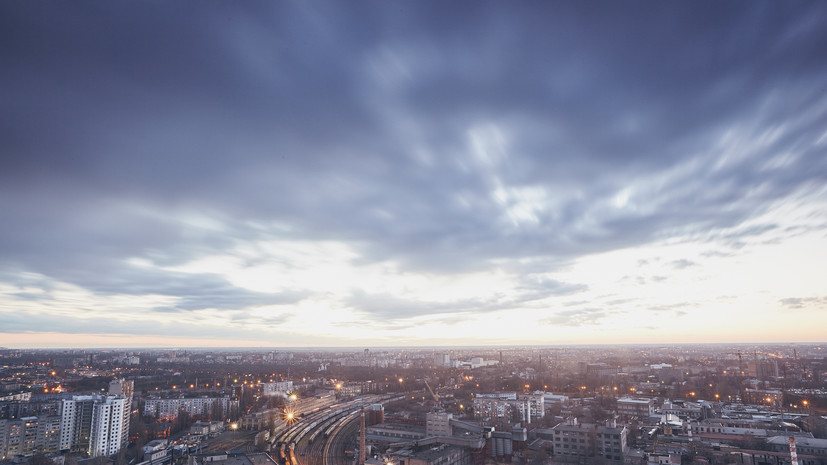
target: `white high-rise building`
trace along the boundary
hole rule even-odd
[[[75,396],[71,399],[63,400],[61,420],[60,450],[85,451],[91,456],[105,456],[117,453],[125,444],[129,427],[129,416],[131,405],[131,397],[116,395],[90,395],[86,396]]]
[[[65,399],[62,401],[61,414],[61,424],[60,449],[71,451],[84,451],[88,448],[91,424],[92,412],[96,396],[74,396],[70,399]]]
[[[128,381],[122,378],[118,379],[116,378],[109,383],[109,394],[112,395],[124,397],[127,401],[124,406],[123,411],[123,423],[121,443],[122,447],[126,447],[128,443],[128,438],[131,414],[133,393],[134,389],[134,381]]]
[[[119,452],[123,445],[129,427],[128,414],[130,403],[128,398],[117,396],[106,396],[102,402],[96,403],[93,412],[88,452],[89,456],[108,456]]]

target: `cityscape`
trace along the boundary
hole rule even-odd
[[[0,463],[154,465],[198,464],[313,465],[389,464],[456,465],[514,464],[675,465],[782,464],[825,465],[827,459],[827,345],[802,344],[740,345],[722,345],[411,348],[259,350],[235,349],[48,350],[0,349]]]
[[[0,2],[0,465],[827,465],[827,1],[499,0],[7,0]]]

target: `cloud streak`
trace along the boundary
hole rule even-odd
[[[732,313],[757,304],[767,314],[793,304],[788,295],[816,295],[815,284],[796,286],[779,276],[760,281],[770,296],[760,303],[749,300],[754,291],[718,272],[772,275],[776,264],[806,248],[824,250],[823,186],[827,180],[827,101],[823,89],[827,71],[827,8],[816,3],[688,6],[645,2],[634,6],[571,4],[520,5],[419,3],[402,7],[371,2],[344,7],[333,2],[173,5],[152,1],[120,5],[7,4],[0,6],[1,101],[0,238],[0,316],[14,332],[27,330],[15,313],[21,306],[47,315],[59,306],[95,316],[109,299],[118,308],[131,297],[135,312],[151,311],[172,318],[213,311],[233,312],[234,323],[268,321],[260,339],[316,334],[302,318],[317,318],[318,337],[350,344],[362,323],[392,338],[419,322],[444,319],[446,328],[494,324],[503,313],[530,324],[543,321],[567,328],[621,324],[604,306],[610,293],[620,310],[646,319],[645,309],[692,302],[678,311],[702,317],[713,295],[735,295]],[[710,294],[684,298],[682,289],[702,284]],[[139,319],[124,309],[115,318],[122,323]],[[81,293],[73,301],[54,289]],[[133,325],[133,330],[151,336],[152,328]],[[574,299],[585,304],[558,312]],[[805,269],[821,255],[803,259]],[[613,287],[625,275],[625,290]]]

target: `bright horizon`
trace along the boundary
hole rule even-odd
[[[750,343],[823,341],[827,324],[827,126],[827,4],[722,4],[525,4],[416,2],[400,14],[395,5],[380,3],[254,3],[243,9],[219,2],[185,6],[151,1],[115,4],[11,3],[0,5],[0,56],[11,71],[0,75],[4,117],[0,122],[0,219],[0,347],[321,347]]]
[[[250,352],[269,351],[296,352],[320,352],[339,351],[360,353],[367,349],[374,352],[379,351],[415,351],[440,350],[463,351],[489,351],[508,350],[551,349],[563,348],[568,349],[625,348],[657,348],[668,347],[672,348],[691,347],[731,347],[788,346],[802,349],[812,345],[818,348],[827,344],[827,342],[797,342],[779,341],[777,342],[761,342],[679,343],[665,342],[661,343],[577,344],[542,344],[482,345],[394,346],[297,346],[291,347],[281,346],[117,346],[73,347],[46,347],[0,346],[0,350],[66,351],[75,351],[80,350],[87,351],[117,351],[138,352],[142,351],[153,352],[177,351],[212,352]]]

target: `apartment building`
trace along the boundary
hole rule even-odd
[[[131,397],[115,396],[91,395],[87,396],[74,396],[70,399],[63,400],[60,427],[60,450],[83,451],[92,456],[105,456],[117,453],[126,443],[129,426],[129,416],[131,405]]]
[[[562,462],[579,462],[588,457],[600,457],[606,464],[623,464],[628,451],[627,439],[628,430],[625,426],[617,424],[615,420],[608,420],[605,425],[598,425],[587,423],[579,423],[576,418],[569,418],[564,422],[552,428],[552,434],[555,460]]]
[[[16,456],[30,456],[40,452],[58,452],[60,424],[60,416],[43,416],[41,417],[30,417],[8,420],[0,420],[0,460],[10,459]]]
[[[511,421],[515,415],[523,422],[530,423],[535,420],[543,418],[545,414],[543,393],[528,394],[504,393],[495,394],[480,394],[475,396],[473,403],[475,417],[484,421]]]
[[[175,418],[182,411],[194,416],[204,416],[212,414],[214,411],[219,413],[222,417],[227,415],[233,407],[238,408],[238,401],[225,396],[225,397],[176,398],[172,399],[147,399],[144,408],[144,415],[149,416],[157,416],[161,418],[168,419]]]

